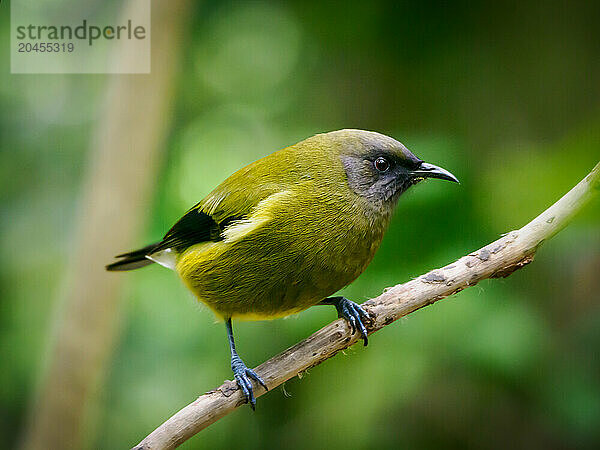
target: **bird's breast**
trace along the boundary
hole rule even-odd
[[[306,309],[350,283],[365,270],[380,244],[387,225],[387,218],[375,215],[359,204],[328,195],[319,197],[302,196],[290,191],[266,202],[268,207],[257,211],[225,235],[229,237],[219,242],[194,246],[180,256],[176,268],[183,280],[199,299],[222,317],[262,318],[279,317]]]

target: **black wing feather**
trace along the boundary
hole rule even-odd
[[[133,270],[153,263],[154,262],[145,256],[170,248],[172,248],[179,252],[183,251],[191,246],[202,242],[222,240],[222,232],[225,227],[235,220],[240,219],[236,217],[228,218],[218,223],[208,214],[198,209],[192,209],[185,214],[166,234],[161,242],[149,245],[141,249],[126,253],[117,256],[121,260],[106,266],[106,270],[113,271]]]
[[[162,241],[152,252],[155,252],[169,248],[173,248],[178,251],[182,251],[189,247],[198,243],[210,241],[216,241],[220,240],[221,229],[218,223],[208,214],[198,209],[192,209],[187,213],[167,232]]]

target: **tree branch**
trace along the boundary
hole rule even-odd
[[[521,229],[508,233],[501,238],[445,267],[431,271],[406,283],[386,289],[383,294],[362,304],[374,318],[368,326],[369,335],[406,315],[488,278],[506,277],[516,270],[530,263],[540,245],[564,228],[568,223],[600,189],[600,162],[586,177],[553,205]],[[172,449],[245,403],[235,381],[226,381],[223,385],[203,395],[170,418],[143,440],[135,449]],[[315,366],[360,340],[359,334],[352,335],[348,325],[343,319],[338,319],[307,338],[257,367],[256,371],[271,389]],[[263,388],[254,384],[255,395],[260,396],[266,392]]]

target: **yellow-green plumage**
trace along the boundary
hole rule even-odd
[[[328,297],[360,275],[372,259],[381,242],[398,197],[412,185],[427,177],[457,181],[454,176],[442,168],[423,162],[396,140],[378,133],[359,130],[341,130],[315,136],[256,161],[232,175],[180,219],[160,242],[119,256],[119,260],[107,266],[107,270],[131,270],[156,262],[176,271],[190,290],[219,316],[225,319],[231,353],[231,368],[246,400],[254,407],[253,380],[268,388],[260,376],[245,365],[236,352],[231,318],[259,319],[280,317],[298,312],[318,303],[333,305],[354,331],[358,330],[367,345],[366,311],[355,303],[342,297]]]
[[[198,244],[184,251],[177,260],[176,270],[194,294],[220,316],[238,318],[273,318],[295,313],[312,306],[351,282],[364,271],[376,252],[389,221],[391,210],[383,210],[349,189],[340,155],[344,150],[342,142],[319,135],[272,154],[251,164],[232,175],[200,202],[197,208],[211,215],[217,222],[228,217],[245,217],[231,223],[224,231],[224,240]]]

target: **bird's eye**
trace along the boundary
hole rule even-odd
[[[373,163],[375,168],[380,172],[386,172],[390,167],[390,163],[386,158],[382,157],[378,157]]]

